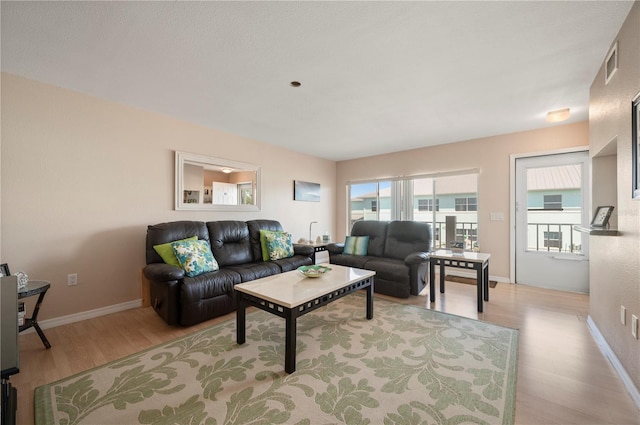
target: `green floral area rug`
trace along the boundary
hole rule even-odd
[[[88,371],[37,388],[35,392],[35,415],[37,424],[203,424],[208,425],[257,424],[511,424],[514,420],[518,331],[486,323],[378,299],[374,303],[374,319],[365,319],[365,297],[354,293],[298,319],[297,368],[291,375],[284,372],[285,320],[263,311],[255,311],[247,315],[247,342],[240,346],[235,343],[235,318],[209,328]]]

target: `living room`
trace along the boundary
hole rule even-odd
[[[327,230],[339,240],[347,234],[345,185],[351,181],[480,168],[478,210],[481,247],[492,255],[491,277],[503,282],[511,282],[509,221],[490,221],[490,212],[501,211],[508,215],[511,208],[510,175],[510,155],[567,150],[588,146],[594,156],[617,135],[617,215],[620,238],[591,237],[590,315],[637,390],[640,386],[640,344],[620,322],[619,305],[623,302],[629,311],[640,315],[640,219],[640,205],[631,198],[632,170],[630,120],[630,101],[640,89],[640,63],[637,46],[639,38],[640,4],[635,4],[616,36],[607,42],[608,47],[618,40],[620,71],[610,85],[605,85],[603,65],[591,79],[589,120],[483,137],[473,137],[456,142],[376,155],[363,152],[349,160],[332,160],[263,142],[258,138],[244,137],[225,129],[208,127],[192,121],[100,98],[88,88],[84,91],[72,90],[5,71],[3,54],[2,93],[2,160],[1,259],[15,271],[26,271],[31,278],[51,281],[52,287],[39,315],[44,328],[52,327],[139,307],[146,227],[151,224],[179,220],[221,220],[278,219],[295,239],[308,236],[309,221],[316,221],[319,234]],[[187,212],[174,210],[174,151],[189,152],[261,165],[262,203],[260,212]],[[298,202],[293,199],[293,180],[315,182],[321,185],[321,203]],[[78,274],[78,285],[67,286],[68,274]],[[3,27],[7,16],[3,2]]]

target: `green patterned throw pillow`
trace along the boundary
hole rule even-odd
[[[178,261],[187,276],[192,277],[208,272],[218,270],[219,266],[212,253],[209,244],[203,240],[197,240],[195,241],[177,241],[172,244],[173,250]]]
[[[182,267],[181,266],[177,259],[173,250],[172,243],[176,242],[193,241],[198,240],[197,235],[192,237],[183,239],[153,246],[154,250],[158,253],[165,263],[171,265],[178,267]]]
[[[369,240],[369,236],[346,236],[345,242],[343,250],[343,254],[359,255],[362,256],[367,255],[368,244]]]
[[[292,257],[294,253],[293,245],[291,239],[291,234],[284,232],[264,231],[264,236],[266,251],[268,254],[268,260],[276,260],[284,258]],[[264,249],[263,251],[263,257],[264,255]]]

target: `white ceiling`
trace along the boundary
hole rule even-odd
[[[327,159],[342,160],[549,126],[544,120],[546,111],[569,107],[573,113],[568,123],[587,120],[590,86],[633,2],[594,1],[424,2],[1,2],[1,61],[2,71],[164,114]],[[303,83],[298,89],[288,86],[293,79]]]

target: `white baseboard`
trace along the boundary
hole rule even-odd
[[[588,326],[596,342],[603,353],[610,362],[619,376],[632,399],[640,411],[640,392],[607,342],[590,316],[588,316],[587,321]]]
[[[102,316],[130,309],[137,308],[142,306],[142,299],[130,301],[123,303],[114,305],[69,315],[56,318],[38,321],[38,323],[42,329],[46,329],[68,324]],[[33,327],[22,332],[22,334],[27,334],[36,331]]]

